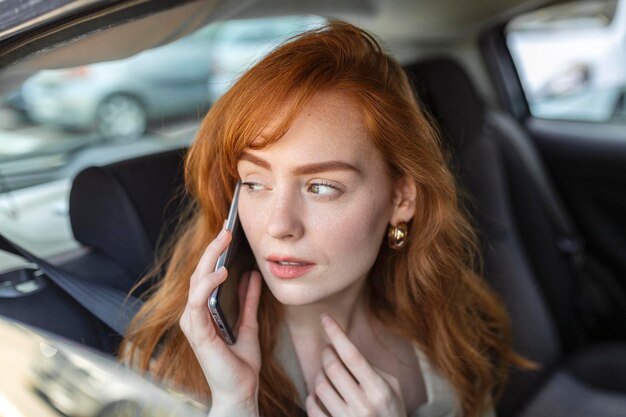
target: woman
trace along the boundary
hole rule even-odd
[[[455,415],[477,416],[492,412],[491,392],[502,385],[510,363],[524,364],[511,350],[509,328],[504,308],[473,269],[477,254],[473,231],[459,207],[457,191],[436,134],[419,107],[403,71],[366,32],[346,23],[336,22],[292,39],[250,69],[209,111],[185,160],[186,186],[194,202],[180,228],[180,235],[143,282],[167,266],[165,274],[133,323],[122,347],[124,359],[162,379],[181,385],[211,404],[210,416],[294,416],[304,408],[309,416],[376,415],[380,416]],[[211,291],[228,277],[227,270],[213,271],[217,258],[230,241],[230,233],[222,229],[235,183],[241,178],[243,188],[238,201],[240,219],[259,269],[243,276],[240,290],[242,304],[237,343],[226,345],[214,329],[206,305]]]

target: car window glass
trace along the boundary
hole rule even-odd
[[[73,238],[69,221],[68,204],[72,179],[86,166],[108,164],[119,160],[185,146],[192,141],[203,116],[212,105],[248,67],[280,43],[300,32],[320,26],[325,20],[312,16],[238,20],[214,23],[172,43],[148,50],[125,59],[63,69],[39,71],[0,99],[0,231],[39,256],[46,257],[79,248]],[[15,257],[2,253],[0,257],[0,271],[21,264]]]
[[[510,22],[506,29],[506,38],[526,96],[530,111],[533,116],[546,119],[626,123],[626,0],[595,0],[574,2],[545,8],[519,17]]]

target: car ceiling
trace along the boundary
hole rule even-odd
[[[96,15],[87,15],[71,20],[66,17],[56,24],[49,22],[46,31],[34,37],[22,39],[18,42],[0,41],[0,65],[6,67],[0,75],[0,93],[39,69],[70,67],[94,62],[125,58],[143,50],[162,45],[187,34],[209,22],[229,19],[298,14],[319,14],[342,18],[360,25],[376,34],[388,45],[452,44],[473,39],[485,25],[493,24],[523,10],[528,10],[557,1],[543,0],[345,0],[300,0],[199,0],[186,2],[178,7],[166,9],[148,16],[120,24],[102,19],[103,11]],[[126,4],[148,3],[147,1],[114,2],[118,10]],[[22,51],[13,60],[11,56],[19,51],[28,50],[28,57]],[[49,34],[57,35],[56,41],[46,42],[46,38],[55,38]],[[19,0],[5,0],[5,8],[11,3]],[[79,32],[71,29],[83,23]],[[67,31],[71,36],[63,36],[63,31]]]

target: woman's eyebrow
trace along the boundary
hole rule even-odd
[[[265,169],[270,170],[271,170],[271,166],[270,163],[263,159],[247,152],[245,152],[241,155],[240,160],[244,160],[248,161]]]
[[[357,174],[362,175],[361,171],[354,166],[346,162],[337,160],[306,164],[295,168],[291,171],[295,175],[304,175],[330,171],[351,171]],[[239,160],[246,160],[267,170],[271,170],[271,164],[267,161],[259,157],[246,152],[244,152]]]
[[[296,168],[292,171],[294,175],[304,175],[317,173],[331,171],[351,171],[361,175],[360,170],[355,167],[347,162],[339,161],[324,161],[326,162],[314,163],[308,164],[300,166]]]

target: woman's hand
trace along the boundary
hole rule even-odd
[[[322,357],[323,366],[315,381],[315,393],[306,398],[306,408],[309,417],[334,416],[365,416],[406,417],[406,411],[399,384],[396,378],[372,366],[358,350],[335,321],[328,316],[322,316],[322,324],[331,342],[334,349],[329,347],[324,350]]]
[[[217,259],[227,246],[232,236],[230,232],[223,230],[207,247],[190,279],[190,285],[187,303],[179,322],[180,327],[188,340],[201,366],[212,392],[211,415],[239,415],[254,416],[258,415],[258,404],[257,399],[261,361],[258,333],[257,312],[261,290],[261,277],[257,271],[245,274],[241,279],[239,293],[241,309],[239,317],[237,342],[232,345],[225,344],[215,328],[208,307],[208,300],[212,291],[227,278],[227,272],[225,268],[214,271]]]

